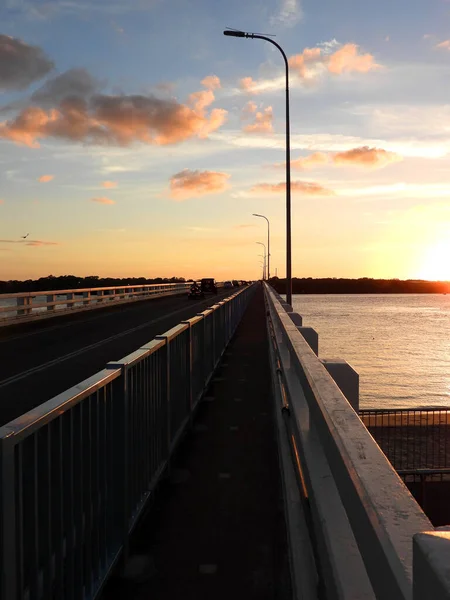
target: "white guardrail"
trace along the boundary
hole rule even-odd
[[[153,298],[180,294],[188,291],[193,282],[184,283],[152,284],[133,286],[123,286],[30,292],[13,294],[0,294],[0,326],[54,316],[77,311],[101,308],[111,304],[125,303]],[[224,283],[217,283],[217,287],[222,287]]]
[[[272,342],[271,354],[274,362],[274,390],[287,432],[284,439],[289,440],[304,510],[309,527],[312,552],[317,572],[317,579],[324,595],[319,597],[347,600],[377,599],[382,600],[438,600],[450,598],[450,534],[443,527],[436,531],[367,430],[348,400],[330,374],[331,370],[317,356],[317,334],[309,328],[302,327],[302,318],[267,284],[265,288]],[[300,579],[302,566],[293,564],[293,570],[300,569]]]
[[[127,552],[128,538],[166,468],[178,441],[191,421],[193,413],[206,390],[213,373],[255,290],[254,285],[244,288],[151,341],[123,359],[107,365],[106,369],[0,428],[1,476],[1,513],[0,600],[32,599],[39,600],[59,599],[86,600],[95,598],[123,550]]]

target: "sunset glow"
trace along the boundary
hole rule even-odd
[[[449,7],[443,1],[411,5],[406,1],[363,6],[352,0],[343,7],[326,0],[324,7],[300,0],[271,0],[224,3],[219,10],[214,2],[132,0],[128,2],[93,0],[81,2],[9,0],[0,9],[0,279],[26,279],[49,275],[158,276],[257,278],[260,272],[256,242],[265,235],[265,224],[253,218],[252,213],[265,214],[271,221],[271,270],[285,276],[285,83],[282,59],[266,42],[223,37],[222,32],[226,25],[271,32],[286,51],[290,68],[292,193],[292,257],[294,277],[357,277],[450,279],[450,107]],[[27,231],[33,244],[20,240]]]

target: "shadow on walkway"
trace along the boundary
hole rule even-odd
[[[116,575],[111,578],[102,595],[103,600],[131,599],[188,600],[287,599],[291,593],[282,497],[271,393],[271,384],[263,291],[259,286],[225,354],[211,386],[197,413],[192,429],[180,446],[173,463],[170,477],[161,484],[151,509],[141,523],[132,540],[129,572],[135,565],[137,573],[128,577]]]

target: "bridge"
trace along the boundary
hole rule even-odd
[[[318,359],[316,333],[266,284],[258,283],[234,290],[221,290],[219,297],[189,304],[179,290],[163,297],[164,289],[146,299],[147,290],[114,290],[112,299],[84,297],[77,307],[56,314],[55,301],[75,305],[75,296],[62,299],[45,292],[47,318],[33,315],[32,301],[18,301],[16,316],[23,324],[0,328],[0,414],[1,482],[1,600],[29,599],[197,598],[241,598],[437,599],[450,597],[450,532],[432,525],[359,417],[357,375],[342,359]]]

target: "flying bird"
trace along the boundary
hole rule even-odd
[[[22,239],[26,239],[29,235],[29,233],[25,234],[27,235],[22,236],[21,235]]]

